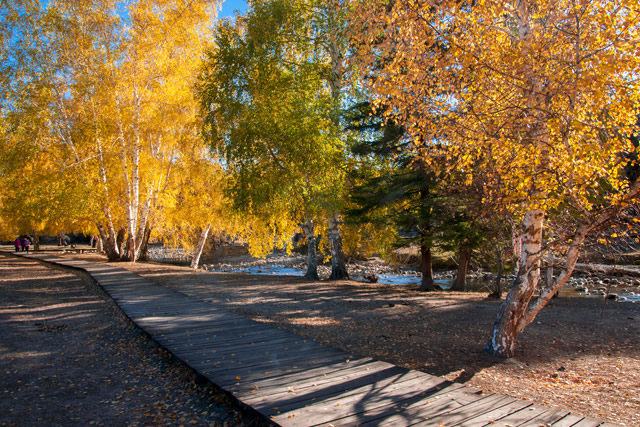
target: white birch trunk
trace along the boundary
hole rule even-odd
[[[99,170],[100,178],[103,188],[105,200],[103,204],[103,211],[106,221],[106,225],[107,229],[105,230],[101,223],[97,223],[97,227],[99,231],[102,244],[102,251],[104,251],[109,261],[114,261],[120,258],[121,254],[118,247],[115,229],[110,209],[110,203],[109,188],[106,168],[104,162],[104,157],[100,139],[97,140],[97,149],[99,165]]]
[[[205,227],[200,235],[198,242],[194,250],[192,260],[190,266],[191,268],[196,269],[198,268],[199,262],[207,240],[209,233],[211,229],[211,225],[210,224]]]
[[[522,252],[519,271],[505,301],[502,305],[493,328],[492,336],[486,349],[490,353],[504,357],[512,357],[515,353],[516,338],[524,328],[521,323],[527,312],[528,305],[536,290],[540,275],[540,260],[544,212],[540,209],[527,211],[522,223],[523,230],[522,239]]]
[[[342,24],[340,14],[340,6],[339,1],[331,0],[328,5],[327,17],[328,19],[329,37],[327,48],[331,63],[331,74],[329,82],[332,98],[331,119],[336,130],[340,128],[341,90],[343,86],[343,77],[344,73],[343,56],[341,49],[341,43],[344,36],[342,33]],[[330,245],[332,270],[329,279],[332,280],[337,280],[350,279],[345,264],[345,258],[339,225],[340,221],[340,214],[334,211],[328,221],[328,238]]]
[[[527,210],[522,221],[522,239],[521,256],[517,275],[504,303],[501,307],[494,325],[491,338],[485,350],[492,354],[504,357],[512,357],[515,353],[516,338],[526,326],[523,322],[540,278],[540,272],[543,224],[545,213],[541,208]],[[536,173],[544,174],[548,168],[548,148],[549,136],[545,113],[543,112],[542,85],[540,78],[532,67],[525,68],[525,78],[529,86],[527,91],[524,95],[526,104],[533,118],[532,128],[527,136],[532,140],[534,149],[540,154],[535,167]],[[530,0],[518,0],[516,4],[519,39],[525,53],[532,42],[532,37]],[[537,187],[533,176],[529,190],[531,199],[543,197],[543,189]]]
[[[151,205],[153,193],[151,188],[148,193],[147,199],[143,205],[136,237],[135,242],[136,245],[134,249],[135,255],[135,260],[139,260],[141,256],[141,253],[145,238],[145,234],[147,229],[148,221],[151,209]]]
[[[96,223],[96,225],[100,235],[101,249],[106,254],[109,261],[117,261],[120,257],[120,253],[119,248],[117,244],[117,237],[114,229],[112,224],[107,224],[107,231],[101,223]]]

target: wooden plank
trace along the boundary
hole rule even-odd
[[[140,317],[136,319],[138,323],[157,327],[168,326],[167,330],[172,330],[176,325],[180,325],[182,329],[192,328],[214,322],[218,319],[218,315],[213,312],[203,312],[201,315],[192,317],[193,316],[178,315],[156,316],[150,316]]]
[[[216,320],[208,324],[203,324],[195,325],[192,329],[187,331],[190,337],[194,338],[200,335],[206,336],[225,335],[235,335],[239,337],[249,337],[251,336],[258,337],[266,333],[274,331],[279,331],[283,333],[287,333],[286,331],[269,328],[264,329],[259,325],[254,324],[248,319],[233,319],[233,321],[224,321],[223,317],[221,321]],[[167,338],[177,338],[182,339],[185,333],[181,331],[179,332],[167,332],[163,335]],[[289,333],[292,337],[294,335]],[[300,337],[298,339],[305,339]]]
[[[394,383],[372,384],[357,390],[335,395],[304,407],[265,408],[255,408],[278,424],[285,426],[307,426],[312,419],[314,424],[329,423],[333,424],[343,418],[374,410],[382,406],[395,405],[408,399],[424,399],[441,385],[441,389],[449,383],[440,378],[431,377],[426,385],[422,381],[410,380],[406,382]],[[373,425],[379,425],[376,420]]]
[[[243,397],[243,401],[253,406],[276,402],[276,406],[284,406],[286,402],[291,404],[299,401],[316,400],[320,397],[329,396],[337,392],[343,392],[361,387],[371,383],[387,380],[391,382],[419,378],[420,373],[393,366],[385,370],[372,372],[361,370],[359,372],[328,379],[322,376],[313,378],[303,384],[295,383],[265,390],[260,389],[257,393],[250,394]]]
[[[193,306],[193,303],[189,304],[185,302],[179,302],[175,304],[157,304],[154,302],[149,302],[141,306],[141,303],[132,304],[132,306],[127,309],[129,315],[137,317],[153,317],[162,316],[181,315],[188,306]],[[201,307],[188,311],[192,314],[211,314],[213,313],[210,307]]]
[[[274,396],[283,391],[289,392],[291,390],[297,393],[302,392],[306,389],[323,386],[327,384],[357,380],[359,378],[364,377],[392,375],[394,371],[398,375],[406,374],[410,370],[381,362],[372,361],[367,363],[368,357],[361,360],[355,360],[349,359],[343,363],[329,366],[324,366],[319,369],[306,371],[301,375],[290,376],[272,381],[263,381],[258,384],[260,393]],[[255,388],[249,389],[238,389],[233,391],[239,395],[247,394],[250,400],[255,394]]]
[[[365,425],[405,426],[411,422],[407,420],[420,420],[419,415],[429,414],[436,415],[478,400],[484,397],[467,391],[464,385],[457,383],[452,383],[446,387],[427,389],[425,395],[420,394],[397,402],[391,402],[374,408],[370,408],[362,412],[334,420],[329,423],[318,424],[324,426],[332,425],[335,427],[342,426]]]
[[[234,322],[239,326],[247,327],[247,332],[251,332],[250,326],[265,326],[265,325],[255,322],[250,319],[236,315],[232,313],[222,311],[205,303],[201,303],[204,304],[211,309],[218,317],[215,323],[206,326],[208,327],[206,328],[217,329],[231,330],[234,326]],[[172,334],[169,331],[167,334],[168,335]],[[275,328],[269,328],[272,329],[277,329]]]
[[[259,379],[271,378],[277,375],[288,375],[299,372],[302,369],[323,368],[329,364],[343,363],[349,360],[349,355],[332,352],[311,354],[306,357],[297,356],[284,359],[279,357],[272,359],[268,359],[264,358],[246,362],[235,360],[230,360],[225,364],[218,360],[203,363],[199,362],[204,372],[208,374],[215,375],[222,380],[227,377],[243,376],[245,382],[252,378],[252,381]],[[229,381],[228,384],[235,384],[237,381]]]
[[[204,340],[207,336],[211,340],[215,340],[219,341],[226,340],[230,343],[235,342],[256,341],[262,338],[267,339],[287,337],[292,335],[285,331],[275,329],[268,331],[260,331],[253,327],[236,329],[235,327],[228,331],[223,328],[211,328],[207,326],[216,321],[206,324],[197,324],[183,325],[179,328],[173,327],[158,331],[157,335],[167,342],[171,342],[176,344],[183,339],[181,338],[193,340]]]
[[[569,414],[557,421],[552,424],[553,426],[562,427],[570,427],[584,419],[584,417],[573,414]]]
[[[263,357],[244,359],[235,358],[221,359],[192,358],[194,355],[187,353],[178,353],[182,359],[212,373],[219,375],[224,375],[228,373],[233,376],[240,371],[246,372],[257,371],[274,371],[283,369],[285,370],[290,366],[304,366],[308,363],[312,364],[335,362],[344,360],[347,356],[338,352],[332,351],[324,351],[309,355],[304,355],[296,354],[291,356],[284,354],[279,355],[275,354]]]
[[[224,334],[198,336],[194,338],[186,336],[181,340],[176,338],[164,341],[173,344],[177,349],[188,348],[195,350],[208,350],[215,346],[216,353],[234,353],[240,351],[247,350],[260,351],[269,345],[288,344],[292,346],[296,346],[300,344],[302,340],[293,341],[294,338],[288,334],[268,331],[264,334],[246,337],[240,337]]]
[[[519,426],[525,424],[530,421],[535,420],[539,416],[549,411],[551,409],[539,406],[533,405],[520,411],[512,413],[496,421],[495,426]]]
[[[471,403],[452,410],[443,414],[438,415],[434,417],[428,416],[423,421],[413,424],[417,426],[430,426],[435,423],[449,426],[458,424],[491,411],[495,409],[514,402],[515,398],[500,394],[492,394]]]
[[[302,342],[302,340],[292,341],[292,336],[284,331],[275,330],[266,332],[259,334],[242,335],[234,334],[226,334],[218,331],[214,334],[193,336],[188,333],[183,334],[183,338],[178,337],[168,338],[162,334],[158,334],[158,339],[176,348],[190,348],[195,350],[202,349],[206,350],[215,345],[218,352],[224,352],[227,346],[231,352],[234,346],[243,347],[265,343],[291,342],[296,343]]]
[[[344,357],[335,356],[333,357],[316,357],[306,360],[302,363],[295,364],[291,363],[284,366],[253,366],[246,368],[242,367],[234,371],[226,370],[219,372],[203,363],[197,370],[204,376],[212,380],[216,384],[225,389],[244,384],[254,384],[264,379],[275,378],[280,376],[297,374],[310,368],[316,368],[331,364],[344,362]]]
[[[227,360],[233,359],[242,360],[246,362],[253,360],[260,360],[266,357],[277,357],[281,356],[292,357],[309,357],[310,354],[329,353],[327,352],[338,353],[348,355],[330,347],[322,347],[310,344],[293,345],[289,336],[287,338],[278,342],[268,342],[262,345],[229,345],[223,342],[217,344],[213,343],[204,349],[203,347],[193,348],[188,346],[174,347],[176,351],[193,354],[191,360],[199,360],[199,354],[203,357]]]
[[[585,417],[576,423],[571,426],[574,427],[595,427],[602,426],[604,423],[601,421],[596,419]],[[553,425],[556,426],[555,422]]]
[[[442,379],[432,377],[428,382],[423,378],[416,377],[413,372],[408,375],[371,375],[367,377],[360,377],[350,381],[328,383],[320,386],[305,389],[303,393],[292,392],[279,395],[279,399],[267,399],[263,397],[246,402],[252,407],[267,416],[276,416],[280,413],[289,414],[294,414],[303,409],[318,407],[327,402],[334,402],[336,407],[346,405],[341,408],[331,410],[332,416],[329,420],[335,419],[337,415],[346,416],[353,414],[353,410],[348,406],[351,401],[367,401],[367,405],[371,408],[397,402],[418,395],[423,395],[429,384],[442,384]],[[401,391],[397,396],[391,399],[390,391],[395,388]],[[320,420],[315,413],[311,419],[316,422]],[[385,398],[379,399],[380,394],[386,394]]]
[[[471,427],[489,425],[494,425],[499,420],[511,414],[524,410],[533,405],[532,401],[515,400],[514,401],[485,413],[468,419],[460,423],[454,425],[462,427]]]
[[[384,425],[388,427],[403,427],[424,420],[433,419],[452,411],[465,406],[485,399],[494,394],[484,395],[471,393],[461,384],[453,383],[451,386],[443,388],[442,392],[428,394],[421,399],[409,402],[403,402],[398,408],[391,412],[388,409],[381,414],[372,414],[369,416],[358,415],[363,421],[358,424],[366,426]]]
[[[255,392],[256,387],[262,390],[268,391],[278,390],[291,384],[314,384],[319,378],[331,380],[333,378],[339,376],[348,376],[353,374],[375,372],[379,370],[388,369],[391,365],[385,362],[376,361],[370,358],[365,358],[350,359],[316,368],[311,369],[307,369],[301,372],[279,376],[274,378],[268,378],[248,384],[241,384],[230,386],[228,390],[236,395],[240,396]]]
[[[214,321],[205,325],[198,325],[188,332],[193,336],[200,334],[204,334],[206,335],[220,331],[229,332],[233,332],[237,331],[241,334],[255,333],[259,333],[259,331],[252,331],[249,326],[253,325],[249,319],[238,318],[229,316],[224,313],[215,312],[218,317],[214,319]],[[170,338],[174,335],[181,335],[183,332],[175,332],[167,331],[164,335]]]
[[[252,351],[251,349],[229,353],[218,353],[214,345],[209,349],[199,349],[195,350],[187,348],[175,350],[191,356],[191,360],[198,362],[203,358],[216,360],[221,362],[234,361],[241,361],[245,363],[258,362],[271,358],[272,359],[280,358],[281,360],[292,359],[302,359],[312,357],[319,355],[343,355],[348,358],[350,356],[338,350],[328,347],[320,347],[308,344],[296,348],[292,348],[281,346],[270,346],[261,351]]]
[[[203,371],[203,374],[220,379],[220,381],[230,380],[226,382],[225,389],[235,394],[244,393],[253,389],[257,386],[263,385],[272,382],[280,382],[285,381],[289,378],[297,378],[308,375],[308,372],[329,371],[328,366],[341,366],[352,363],[343,358],[337,360],[324,362],[321,364],[314,364],[312,360],[302,365],[293,364],[285,369],[260,371],[253,369],[243,371],[241,368],[233,373],[241,375],[241,381],[228,372],[223,372],[219,373]]]
[[[538,427],[542,425],[548,424],[550,425],[568,415],[569,411],[565,410],[555,409],[550,408],[545,411],[534,418],[524,423],[521,424],[517,427]]]

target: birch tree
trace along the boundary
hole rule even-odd
[[[491,162],[501,179],[505,204],[521,219],[522,249],[519,271],[497,318],[486,350],[506,358],[514,355],[516,339],[571,275],[584,239],[593,230],[603,225],[636,198],[640,183],[625,179],[623,155],[636,151],[628,139],[638,111],[639,31],[637,2],[628,0],[540,0],[461,2],[454,1],[402,0],[395,2],[354,2],[354,36],[360,47],[360,68],[376,68],[378,75],[367,82],[380,103],[386,104],[390,115],[414,135],[431,135],[430,140],[415,140],[415,147],[424,150],[427,163],[442,154],[460,159],[458,165],[472,175],[475,158]],[[574,217],[572,233],[564,233],[565,264],[557,279],[545,287],[539,298],[533,298],[540,276],[540,263],[546,249],[543,245],[544,224],[552,225],[553,213],[562,211],[561,206]]]
[[[306,277],[317,280],[316,261],[317,223],[328,216],[332,224],[329,233],[332,243],[332,258],[339,259],[342,253],[339,236],[338,217],[327,202],[340,192],[342,146],[329,115],[332,110],[332,94],[325,84],[324,76],[329,72],[329,63],[317,59],[324,57],[321,47],[314,43],[315,36],[309,22],[311,13],[301,2],[283,1],[254,2],[248,16],[218,25],[199,88],[203,111],[206,115],[205,132],[215,149],[225,157],[228,170],[233,178],[230,190],[235,205],[255,215],[262,213],[272,219],[272,212],[277,212],[290,223],[298,223],[304,231],[309,251]],[[276,227],[282,232],[291,232],[287,227]]]
[[[13,70],[13,83],[7,87],[6,108],[3,113],[21,117],[25,123],[38,123],[43,131],[30,143],[36,145],[39,153],[57,166],[60,176],[74,175],[92,197],[90,214],[109,259],[137,260],[141,255],[150,235],[154,214],[171,200],[171,194],[181,182],[173,176],[174,164],[184,147],[199,141],[197,107],[192,91],[205,35],[203,28],[212,20],[216,3],[207,1],[127,2],[100,0],[73,2],[59,0],[43,4],[27,1],[21,6],[10,10],[11,21],[20,37],[5,37],[10,54],[3,57],[3,68]],[[49,116],[41,120],[35,120],[43,111]]]

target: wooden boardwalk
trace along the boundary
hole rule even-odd
[[[483,394],[476,390],[421,372],[402,368],[366,357],[350,354],[223,310],[211,304],[161,286],[115,265],[92,263],[36,253],[27,257],[83,270],[89,273],[116,302],[129,318],[165,348],[209,380],[277,424],[284,426],[346,425],[423,426],[524,426],[591,427],[607,425],[600,421],[575,415],[563,410],[543,408],[502,394]]]

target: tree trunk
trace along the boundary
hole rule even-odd
[[[96,146],[98,157],[100,178],[104,192],[102,201],[103,211],[107,226],[107,231],[100,223],[96,222],[100,237],[101,249],[106,255],[109,262],[111,262],[119,260],[121,253],[117,244],[117,238],[109,205],[110,201],[108,179],[104,159],[104,155],[101,144],[100,138],[96,140],[97,148]],[[96,114],[94,108],[94,116]]]
[[[141,258],[141,250],[144,243],[144,238],[149,227],[148,223],[151,209],[151,203],[153,195],[152,190],[149,190],[146,201],[143,205],[135,241],[136,245],[135,250],[135,259],[138,260]]]
[[[104,251],[103,246],[103,241],[101,237],[97,237],[96,239],[97,241],[96,246],[95,246],[98,253],[102,253]]]
[[[135,262],[135,248],[134,250],[135,243],[135,239],[128,232],[124,241],[124,246],[122,250],[122,254],[121,259],[123,261],[128,261]]]
[[[202,253],[205,246],[206,241],[211,228],[210,224],[205,227],[200,235],[199,239],[194,251],[190,267],[197,270],[200,259]]]
[[[422,276],[421,285],[419,289],[421,291],[433,291],[435,290],[433,274],[432,263],[432,255],[430,246],[422,244],[420,248],[421,252],[421,270]]]
[[[307,262],[308,266],[304,278],[311,280],[319,280],[317,269],[317,259],[316,238],[314,228],[313,220],[307,219],[302,226],[304,232],[306,237],[308,247]]]
[[[127,147],[125,134],[121,120],[118,124],[120,133],[119,138],[121,150],[120,155],[120,159],[122,168],[123,180],[125,184],[126,194],[126,206],[127,234],[126,245],[121,252],[121,259],[125,261],[135,261],[136,255],[136,240],[138,228],[139,200],[139,139],[138,128],[134,127],[136,134],[131,147]],[[129,171],[128,152],[131,156],[131,175]],[[137,94],[133,94],[137,99]]]
[[[39,251],[40,249],[40,245],[38,232],[36,230],[32,230],[33,239],[34,251]]]
[[[525,326],[522,321],[526,314],[529,303],[535,292],[540,276],[540,255],[544,214],[542,210],[537,209],[528,211],[523,218],[522,249],[520,268],[505,301],[501,307],[494,325],[491,339],[486,348],[489,353],[508,358],[514,355],[517,336],[521,333]]]
[[[494,284],[494,289],[492,293],[487,297],[494,299],[501,299],[502,295],[502,288],[501,283],[504,270],[503,255],[502,251],[498,245],[496,248],[496,253],[497,269],[496,278]]]
[[[345,259],[339,227],[339,215],[336,211],[328,221],[328,237],[330,245],[331,255],[331,261],[332,271],[329,280],[337,280],[350,279],[345,264]]]
[[[457,275],[454,283],[451,288],[452,291],[459,291],[466,292],[466,278],[470,259],[471,255],[471,250],[466,244],[462,244],[459,250]]]
[[[124,248],[126,241],[126,229],[122,228],[118,230],[116,237],[116,245],[119,254],[122,254],[120,258],[120,260],[124,261],[128,261],[129,260],[124,252]]]
[[[148,259],[148,246],[152,229],[151,227],[147,226],[145,230],[145,232],[140,250],[139,259],[143,261],[147,261]]]
[[[120,254],[119,249],[117,243],[117,239],[116,234],[112,227],[108,224],[108,231],[104,229],[101,223],[96,223],[100,236],[102,244],[102,249],[105,253],[107,257],[108,261],[112,262],[120,259]]]

